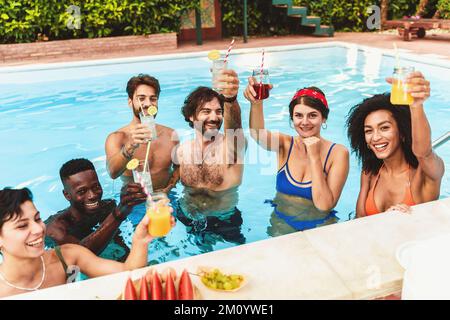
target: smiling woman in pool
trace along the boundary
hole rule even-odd
[[[45,225],[40,218],[40,213],[33,204],[31,192],[27,188],[15,190],[11,189],[0,190],[0,250],[4,260],[0,266],[0,297],[13,295],[64,284],[71,281],[74,265],[83,273],[90,277],[96,277],[113,273],[144,267],[147,263],[148,245],[153,238],[147,234],[148,220],[146,215],[137,227],[134,234],[130,254],[124,263],[99,258],[88,249],[79,245],[71,244],[66,244],[51,250],[44,250]]]
[[[431,129],[425,114],[423,104],[430,94],[430,85],[420,72],[415,72],[409,75],[409,91],[414,100],[411,106],[395,105],[390,104],[390,94],[379,94],[365,100],[351,109],[347,121],[349,139],[353,150],[362,163],[361,186],[356,209],[357,218],[394,209],[407,212],[409,206],[434,200],[439,197],[441,181],[444,173],[444,163],[433,151],[431,143]],[[386,79],[391,83],[393,79]]]
[[[329,112],[329,106],[324,94],[321,90],[315,87],[309,87],[297,91],[289,104],[290,119],[297,134],[293,136],[265,129],[263,110],[263,100],[255,99],[256,93],[253,88],[254,78],[250,77],[244,96],[251,102],[250,121],[251,136],[265,149],[277,152],[278,158],[278,169],[276,184],[277,195],[273,202],[275,209],[271,221],[273,228],[269,228],[269,234],[284,233],[312,228],[335,221],[335,211],[332,210],[337,204],[348,174],[349,166],[349,156],[348,151],[344,146],[325,139],[321,135],[321,129],[326,123]],[[275,228],[283,231],[274,233],[270,230]]]

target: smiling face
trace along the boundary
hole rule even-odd
[[[42,256],[44,252],[44,240],[46,227],[40,217],[40,215],[32,201],[25,201],[20,207],[22,213],[17,215],[14,219],[6,221],[1,228],[0,233],[0,244],[3,254],[23,258],[34,258]]]
[[[74,207],[81,213],[88,213],[86,214],[95,213],[100,208],[100,204],[102,197],[103,191],[95,171],[93,170],[87,170],[69,176],[68,178],[64,180],[64,195],[69,202]]]
[[[400,135],[397,123],[392,115],[392,113],[386,110],[379,110],[371,113],[367,116],[364,122],[364,126],[365,140],[368,146],[374,153],[377,158],[383,160],[388,158],[394,154],[400,147]]]
[[[147,109],[152,105],[158,107],[158,96],[156,95],[156,91],[152,86],[141,84],[136,89],[133,96],[133,100],[129,98],[128,101],[129,106],[132,107],[134,115],[139,118],[139,114],[141,111],[141,106],[147,116],[148,114]],[[156,117],[156,115],[153,116]]]
[[[204,103],[201,107],[197,108],[195,116],[191,116],[190,119],[194,124],[197,122],[201,123],[202,134],[208,134],[213,135],[220,130],[223,120],[223,110],[218,99],[214,97],[211,101]],[[195,125],[194,126],[195,128],[199,128]]]
[[[298,104],[294,106],[292,118],[294,128],[301,138],[305,138],[313,136],[320,137],[321,126],[326,120],[319,111],[315,109],[304,104]]]

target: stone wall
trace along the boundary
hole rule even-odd
[[[53,59],[58,60],[66,58],[73,58],[80,57],[81,59],[92,58],[115,54],[126,55],[127,51],[138,51],[143,54],[158,51],[168,50],[177,48],[177,37],[176,33],[167,33],[163,34],[155,34],[144,36],[127,36],[87,39],[60,40],[54,41],[17,44],[8,44],[0,45],[0,63],[4,63],[9,64],[18,62],[46,60]]]

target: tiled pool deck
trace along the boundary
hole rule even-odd
[[[196,272],[198,266],[212,266],[244,273],[250,275],[248,285],[234,293],[221,293],[209,290],[202,286],[198,278],[193,276],[193,281],[199,289],[202,298],[209,299],[376,299],[401,292],[404,271],[396,259],[396,252],[400,245],[410,241],[424,240],[437,235],[450,233],[450,198],[414,206],[410,214],[390,212],[306,231],[300,232],[199,255],[154,266],[161,273],[166,267],[172,267],[179,273],[185,268],[191,272]],[[114,299],[121,293],[129,273],[124,272],[77,283],[56,287],[11,297],[13,299]],[[137,279],[147,272],[148,267],[132,271],[132,278]]]

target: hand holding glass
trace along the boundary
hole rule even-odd
[[[212,89],[216,91],[216,92],[220,92],[221,90],[218,86],[217,79],[220,74],[221,71],[227,69],[227,61],[224,59],[215,59],[217,60],[213,60],[213,63],[211,71],[212,71]]]
[[[407,76],[414,71],[414,67],[395,67],[394,70],[391,91],[390,102],[395,105],[408,105],[412,104],[414,100],[412,96],[407,92],[408,88],[408,85],[406,81]]]
[[[267,69],[253,69],[252,75],[254,79],[255,83],[253,84],[253,88],[256,93],[255,99],[260,100],[261,100],[265,99],[269,97],[270,84],[269,77],[269,73]]]
[[[149,217],[149,221],[148,232],[152,237],[162,237],[168,234],[172,227],[171,220],[170,201],[165,193],[155,193],[147,200],[146,209],[146,213]]]

